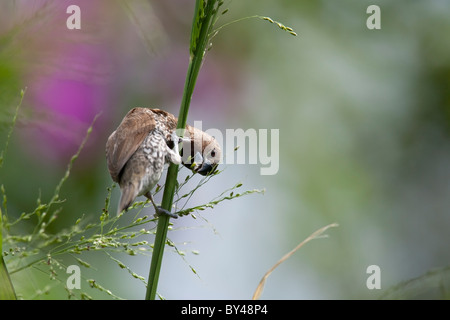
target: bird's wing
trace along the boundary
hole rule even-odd
[[[138,148],[151,130],[155,128],[156,124],[154,115],[151,109],[145,108],[134,108],[128,112],[116,130],[109,136],[106,146],[106,158],[109,171],[114,182],[119,182],[122,169],[130,158]]]
[[[163,110],[157,109],[150,109],[153,114],[154,114],[157,127],[161,129],[165,137],[167,143],[172,141],[171,136],[171,134],[175,129],[176,131],[178,119],[172,114]],[[171,148],[173,147],[172,145]]]

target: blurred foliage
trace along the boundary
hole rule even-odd
[[[396,300],[413,299],[417,300],[424,299],[436,299],[443,300],[441,299],[450,300],[450,267],[445,268],[437,269],[428,271],[427,273],[415,278],[400,283],[388,289],[380,298],[388,300]]]
[[[207,246],[221,243],[209,234],[202,239],[198,228],[179,242],[194,240],[202,255],[195,255],[196,269],[203,273],[203,282],[178,270],[168,278],[174,283],[189,287],[194,297],[249,298],[264,272],[285,252],[318,227],[336,221],[340,226],[327,241],[316,241],[301,250],[271,275],[261,298],[269,299],[329,298],[414,298],[407,289],[391,294],[388,288],[406,282],[420,287],[420,298],[448,298],[448,289],[441,295],[426,290],[439,276],[445,282],[449,261],[450,183],[450,43],[446,36],[450,30],[450,4],[446,1],[379,1],[323,0],[317,1],[263,0],[257,4],[247,1],[224,2],[231,9],[223,18],[224,23],[254,15],[266,15],[293,28],[299,36],[295,38],[258,18],[228,25],[225,32],[220,31],[199,77],[188,122],[200,118],[206,126],[218,128],[280,128],[280,172],[275,176],[260,177],[252,165],[230,166],[216,184],[234,185],[236,180],[267,188],[264,196],[215,208],[208,225],[220,226],[223,244],[221,250]],[[188,60],[189,30],[192,22],[193,2],[128,0],[126,5],[109,1],[39,1],[11,0],[0,3],[0,142],[4,141],[22,89],[27,91],[0,175],[0,183],[6,187],[10,219],[35,210],[37,197],[48,201],[95,115],[100,114],[87,143],[61,193],[65,212],[47,231],[55,233],[87,212],[100,212],[105,203],[105,190],[111,184],[104,162],[103,147],[107,137],[131,106],[155,106],[176,114],[181,98]],[[82,33],[68,32],[65,26],[67,6],[76,2],[83,7]],[[366,289],[366,266],[378,264],[382,272],[382,290]],[[366,9],[371,3],[381,7],[381,30],[368,30]],[[26,275],[19,280],[32,291],[48,280],[45,274],[33,284]],[[179,290],[164,295],[183,299],[189,294]],[[97,262],[107,276],[114,274],[107,263]],[[126,284],[119,281],[114,290],[126,290]],[[117,190],[112,190],[112,203],[118,199]],[[211,197],[208,189],[196,197]],[[434,268],[443,268],[441,273],[433,273]],[[176,267],[167,265],[168,274]],[[28,224],[22,231],[33,230]]]

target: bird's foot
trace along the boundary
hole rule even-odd
[[[175,213],[172,213],[169,211],[165,209],[160,206],[156,206],[155,208],[156,212],[154,216],[157,218],[162,215],[165,215],[175,219],[179,218],[177,217],[179,216]]]
[[[171,134],[171,139],[174,143],[178,143],[178,144],[182,142],[191,142],[191,139],[183,137],[179,137],[176,133],[176,131],[173,131]]]

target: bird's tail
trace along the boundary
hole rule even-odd
[[[121,196],[118,208],[117,215],[118,215],[129,207],[137,196],[137,190],[136,186],[130,183],[122,188],[121,189]]]

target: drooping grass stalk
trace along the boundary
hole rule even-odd
[[[183,136],[187,118],[190,104],[195,85],[210,39],[211,32],[219,8],[224,1],[210,0],[196,0],[194,16],[192,25],[190,47],[190,58],[181,105],[178,118],[177,130],[179,136]],[[164,215],[159,217],[155,239],[146,294],[146,300],[155,300],[161,266],[170,218]],[[172,207],[176,184],[178,171],[178,165],[170,164],[168,171],[163,195],[162,204],[163,208],[170,211]]]

